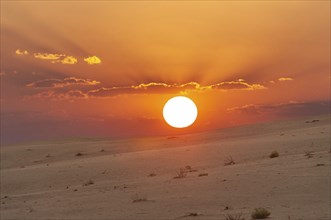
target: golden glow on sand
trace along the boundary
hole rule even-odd
[[[186,97],[182,96],[177,96],[168,100],[163,109],[163,116],[166,122],[171,126],[177,128],[182,128],[187,127],[194,123],[197,117],[198,112],[195,103],[190,99]]]

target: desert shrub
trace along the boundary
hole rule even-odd
[[[227,157],[224,163],[224,166],[233,165],[235,164],[235,162],[232,157],[233,156],[228,156],[230,157]]]
[[[304,152],[305,154],[304,155],[307,159],[312,158],[314,154],[313,155],[314,151],[306,151]]]
[[[275,151],[271,152],[272,153],[268,156],[271,158],[279,157],[279,153],[276,151]]]
[[[83,154],[79,152],[80,153],[75,154],[75,156],[83,156]]]
[[[240,214],[236,214],[232,215],[229,214],[225,215],[225,219],[228,220],[244,220],[246,219],[242,216],[241,212]]]
[[[132,197],[132,201],[133,203],[142,202],[148,201],[146,196],[142,196],[138,194],[136,194]]]
[[[316,166],[325,166],[325,164],[323,163],[317,163]]]
[[[174,179],[178,179],[185,178],[187,175],[187,170],[182,168],[181,167],[179,171],[175,171],[177,172],[177,174],[174,178]]]
[[[90,180],[86,182],[82,185],[85,186],[86,186],[94,184],[94,181],[92,180]]]
[[[147,176],[152,177],[156,176],[157,175],[153,172],[154,173],[151,173]]]
[[[198,216],[200,214],[193,212],[195,213],[189,213],[186,215],[187,217],[192,216]]]
[[[190,170],[193,168],[189,165],[187,165],[186,164],[185,169]]]
[[[264,219],[268,217],[271,213],[267,210],[264,208],[255,208],[255,209],[252,213],[251,215],[252,219]]]
[[[192,212],[188,213],[184,215],[177,218],[176,219],[184,218],[189,217],[195,217],[200,216],[203,214],[199,214],[195,212]]]
[[[197,172],[197,169],[191,169],[193,168],[189,165],[188,165],[186,166],[185,167],[186,171],[189,172]]]

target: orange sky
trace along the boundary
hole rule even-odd
[[[166,135],[209,130],[241,124],[325,113],[329,113],[330,87],[330,1],[238,1],[234,2],[226,1],[139,2],[133,1],[122,2],[110,1],[53,1],[49,2],[31,1],[1,1],[1,138],[3,143],[75,136],[117,136]],[[168,99],[182,93],[195,101],[199,111],[198,119],[192,127],[180,130],[169,127],[162,118],[162,107]]]

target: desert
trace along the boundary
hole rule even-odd
[[[231,216],[239,215],[244,219],[251,219],[251,213],[256,208],[265,208],[271,213],[268,219],[325,220],[330,218],[330,115],[318,117],[280,121],[249,125],[194,134],[174,136],[118,139],[103,138],[80,138],[1,146],[1,219],[220,219],[227,219]],[[274,150],[279,154],[271,159]]]

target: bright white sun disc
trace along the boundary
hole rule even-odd
[[[166,122],[171,126],[177,128],[182,128],[187,127],[194,123],[197,117],[198,112],[195,103],[190,99],[186,97],[182,96],[177,96],[168,100],[163,109],[163,116]]]

